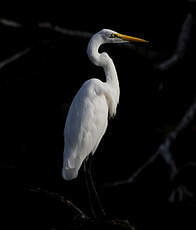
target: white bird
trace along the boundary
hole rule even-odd
[[[106,52],[100,53],[98,50],[101,45],[105,43],[121,43],[129,41],[138,42],[148,42],[145,40],[120,34],[114,31],[108,29],[104,29],[92,36],[89,42],[87,50],[88,56],[92,63],[103,68],[106,76],[106,83],[94,78],[86,81],[81,87],[74,98],[70,107],[67,117],[64,130],[64,143],[63,164],[62,175],[65,180],[71,180],[77,177],[80,168],[83,162],[87,159],[90,154],[94,154],[108,126],[108,115],[114,118],[119,101],[120,91],[118,78],[114,63]]]

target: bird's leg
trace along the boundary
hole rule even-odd
[[[105,216],[105,212],[103,208],[102,204],[100,200],[94,184],[92,176],[92,155],[90,155],[87,161],[84,162],[84,168],[86,177],[86,181],[88,192],[91,208],[92,213],[95,218],[104,218]],[[97,212],[94,211],[96,210]]]
[[[100,216],[103,217],[106,215],[105,212],[105,211],[99,197],[95,187],[92,175],[92,166],[93,158],[91,153],[89,156],[88,162],[89,162],[88,172],[89,170],[89,177],[91,185],[94,195],[95,199],[100,211]]]
[[[89,202],[90,204],[91,214],[92,212],[93,218],[97,219],[96,218],[96,216],[95,211],[93,207],[93,201],[92,196],[90,191],[90,187],[88,177],[87,164],[87,160],[85,160],[83,164],[84,167],[85,181],[87,189]]]

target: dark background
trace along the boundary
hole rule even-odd
[[[147,45],[134,44],[131,48],[121,45],[104,45],[101,50],[107,51],[115,63],[119,77],[121,92],[120,101],[116,117],[109,121],[108,129],[95,155],[93,172],[97,187],[107,213],[118,218],[127,218],[139,229],[175,229],[179,228],[194,229],[195,201],[195,192],[194,188],[195,180],[195,118],[178,136],[172,145],[170,152],[177,168],[176,178],[171,178],[170,171],[167,164],[162,157],[158,158],[143,171],[134,182],[126,185],[104,187],[103,185],[121,180],[126,180],[154,154],[165,139],[178,125],[186,112],[194,101],[195,95],[195,43],[195,25],[193,24],[191,33],[185,53],[178,62],[165,69],[160,69],[159,64],[170,58],[176,50],[177,42],[188,13],[195,17],[195,1],[167,1],[138,1],[104,2],[74,3],[32,4],[18,4],[2,8],[0,12],[0,19],[6,19],[12,22],[16,22],[21,26],[11,25],[1,20],[0,29],[0,62],[4,63],[14,55],[28,49],[27,53],[0,68],[1,79],[1,139],[0,164],[2,209],[8,218],[7,226],[19,222],[21,226],[26,218],[29,225],[34,224],[39,230],[39,224],[36,218],[39,203],[33,210],[28,194],[29,190],[39,188],[62,194],[66,199],[70,200],[85,212],[89,214],[89,206],[83,179],[82,168],[77,179],[70,182],[63,181],[61,174],[63,146],[63,130],[69,106],[78,89],[85,80],[94,77],[104,80],[104,74],[101,68],[96,67],[91,64],[86,54],[86,49],[89,38],[59,33],[52,28],[44,28],[40,26],[43,21],[66,29],[95,33],[105,27],[126,34],[143,38],[150,41]],[[22,204],[23,210],[14,222],[8,221],[18,214]],[[174,199],[170,200],[171,194],[175,194]],[[50,204],[46,207],[50,210]]]

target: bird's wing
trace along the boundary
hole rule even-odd
[[[70,107],[67,118],[64,131],[64,168],[64,177],[70,177],[65,175],[70,173],[71,179],[76,177],[79,169],[83,161],[91,152],[94,153],[102,137],[105,132],[107,125],[108,111],[108,107],[106,99],[104,95],[97,92],[95,87],[97,86],[98,82],[93,79],[85,82],[76,95]]]

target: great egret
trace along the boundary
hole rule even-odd
[[[91,176],[91,166],[87,170],[86,164],[86,160],[92,156],[95,152],[105,132],[108,125],[108,116],[113,117],[115,116],[117,107],[119,101],[120,89],[117,74],[114,63],[107,53],[99,53],[98,50],[101,45],[105,43],[121,43],[129,41],[136,42],[148,42],[142,39],[124,35],[108,29],[104,29],[92,36],[89,42],[87,50],[88,56],[92,63],[103,68],[106,76],[106,83],[94,78],[89,80],[88,80],[83,84],[74,98],[70,107],[67,117],[64,130],[64,147],[63,164],[62,175],[65,180],[71,180],[77,177],[80,168],[83,162],[85,171],[89,176],[91,188],[93,188],[98,203],[101,209],[102,214],[104,215],[104,211],[101,206]]]

